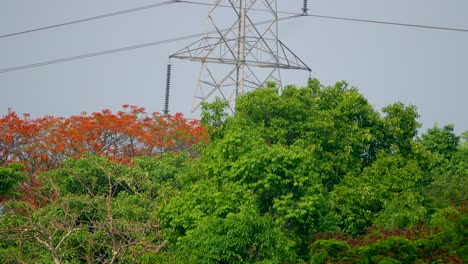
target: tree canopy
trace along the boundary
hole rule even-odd
[[[1,196],[6,197],[0,223],[0,256],[6,263],[27,262],[54,263],[351,263],[460,263],[466,262],[468,166],[467,132],[455,136],[453,125],[436,126],[421,134],[416,106],[396,102],[377,111],[356,88],[342,81],[327,87],[314,78],[305,87],[287,86],[280,90],[273,82],[237,98],[234,116],[227,113],[228,103],[220,99],[203,104],[201,126],[178,115],[142,117],[140,107],[115,114],[105,111],[91,115],[57,120],[51,117],[31,121],[20,119],[12,113],[2,119],[4,137],[0,150],[4,164],[0,168]],[[67,143],[58,150],[56,131],[64,131],[59,141]],[[28,202],[20,194],[26,191],[31,192],[34,202]],[[34,184],[24,179],[28,171],[34,171]],[[60,162],[47,166],[53,156]],[[23,162],[27,167],[16,166],[13,161]],[[18,128],[31,125],[31,130]],[[37,126],[41,121],[50,125]]]

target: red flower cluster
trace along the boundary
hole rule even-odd
[[[169,151],[191,150],[194,145],[209,140],[206,130],[200,126],[198,120],[188,120],[180,114],[172,115],[164,115],[157,113],[147,115],[144,109],[134,106],[124,105],[123,110],[115,113],[107,109],[89,115],[85,114],[64,118],[48,116],[41,118],[33,119],[27,114],[22,118],[12,111],[0,119],[0,165],[5,165],[12,162],[19,162],[24,164],[30,173],[32,178],[36,173],[58,167],[64,160],[80,156],[87,153],[103,155],[120,162],[130,162],[132,157],[144,155],[149,156],[157,155]]]

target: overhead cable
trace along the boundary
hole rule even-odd
[[[34,32],[50,29],[71,25],[90,21],[95,20],[106,18],[119,15],[130,13],[162,6],[177,3],[180,1],[166,1],[164,2],[147,5],[134,8],[105,14],[91,17],[82,19],[75,20],[63,23],[42,27],[23,31],[1,35],[0,34],[0,39]]]
[[[181,0],[177,2],[184,3],[198,5],[210,6],[214,6],[226,8],[232,8],[232,6],[231,5],[217,4],[205,3],[193,1],[189,1]],[[263,9],[255,8],[249,8],[249,11],[270,12],[271,14],[272,10]],[[296,12],[278,11],[275,13],[281,14],[298,15],[300,15]]]
[[[214,4],[197,2],[193,1],[176,0],[172,0],[139,7],[115,12],[82,19],[67,22],[43,27],[28,30],[2,35],[0,35],[0,39],[40,31],[76,24],[105,18],[120,15],[144,10],[162,6],[177,3],[184,3],[201,5],[210,6],[214,6]],[[463,32],[468,32],[468,29],[448,27],[428,26],[430,25],[413,24],[394,22],[373,20],[367,19],[362,19],[345,17],[331,16],[315,14],[303,14],[301,15],[306,16],[329,19],[350,21],[370,23],[393,25],[397,26],[414,27],[432,29],[441,30],[445,30]],[[293,12],[279,11],[276,13],[281,14],[298,15],[298,12]],[[251,8],[252,11],[271,12],[271,10],[261,9],[255,8]],[[231,8],[231,6],[219,4],[219,7]]]
[[[349,21],[370,23],[390,25],[399,26],[410,27],[431,29],[438,30],[443,30],[463,32],[468,32],[468,29],[461,28],[445,27],[434,26],[418,24],[403,23],[397,22],[384,21],[365,19],[354,18],[333,16],[324,15],[316,14],[304,14],[304,8],[308,10],[306,4],[304,4],[303,12],[302,16],[306,16],[319,18],[339,20]],[[208,3],[204,3],[193,1],[186,1],[182,0],[179,2],[184,3],[201,5],[210,6],[216,6],[226,8],[233,8],[229,5],[220,5],[222,4],[217,5]],[[279,11],[276,13],[280,14],[301,15],[296,12],[291,12]],[[254,11],[271,12],[271,10],[252,8],[250,10]]]
[[[461,32],[468,32],[468,29],[459,28],[447,27],[432,26],[419,24],[414,24],[404,23],[385,21],[374,20],[364,19],[351,18],[343,17],[331,16],[312,14],[307,14],[309,15],[304,15],[306,16],[320,18],[339,20],[370,23],[381,24],[398,26],[411,27],[422,28],[440,30],[456,31]]]
[[[167,39],[153,42],[146,43],[130,46],[114,49],[106,50],[98,52],[85,54],[46,61],[8,68],[0,69],[0,74],[10,72],[22,70],[37,67],[46,66],[51,64],[55,64],[65,62],[100,56],[115,53],[133,50],[143,48],[160,45],[173,42],[195,38],[204,36],[207,34],[211,34],[220,33],[216,30],[213,31],[189,35]],[[277,19],[278,21],[282,21],[298,17],[301,15],[295,15]],[[269,20],[255,23],[255,25],[259,25],[266,24],[273,22],[273,20]],[[223,32],[228,30],[231,28],[226,28],[219,31]]]

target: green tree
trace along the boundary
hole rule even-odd
[[[191,181],[180,190],[175,193],[169,201],[159,213],[164,228],[164,232],[170,241],[170,242],[175,243],[177,239],[186,235],[191,230],[197,227],[201,222],[210,217],[224,218],[229,214],[234,213],[238,213],[242,204],[251,202],[250,197],[250,192],[246,188],[233,183],[221,184],[215,181],[208,179],[200,179],[202,180]]]
[[[426,147],[430,151],[435,154],[439,154],[446,158],[450,158],[459,148],[460,141],[460,137],[459,137],[454,134],[454,125],[447,125],[440,129],[436,124],[433,128],[428,129],[426,133],[423,134],[420,141],[422,145]]]
[[[311,256],[310,263],[342,263],[351,262],[353,255],[351,252],[351,248],[347,242],[342,241],[334,239],[330,239],[328,240],[318,240],[313,243],[310,248],[310,254]]]
[[[454,134],[454,125],[448,125],[441,128],[434,126],[421,136],[420,143],[431,152],[427,172],[429,180],[425,189],[427,199],[431,202],[426,206],[434,210],[441,209],[446,207],[455,206],[460,206],[465,202],[468,195],[468,149],[465,145],[466,143],[462,140],[464,136],[458,136]]]
[[[0,220],[0,232],[7,242],[17,246],[19,256],[27,256],[32,261],[62,263],[71,262],[102,263],[131,262],[136,260],[143,254],[150,252],[157,254],[167,243],[162,236],[161,227],[156,213],[157,204],[152,192],[152,180],[141,167],[130,167],[112,162],[103,157],[89,156],[88,157],[66,162],[64,167],[39,175],[40,187],[34,190],[38,209],[25,202],[11,201],[6,204],[6,213]],[[42,253],[39,257],[35,252],[29,252],[29,248],[39,248]],[[48,257],[50,261],[43,261],[44,257]]]
[[[181,185],[180,191],[168,204],[162,212],[166,223],[174,232],[174,237],[184,237],[212,215],[224,220],[229,213],[238,214],[240,205],[251,198],[260,215],[270,214],[296,244],[301,256],[307,254],[307,245],[314,234],[318,232],[336,231],[340,226],[350,233],[362,233],[375,222],[379,212],[392,215],[400,203],[409,206],[408,213],[414,209],[411,197],[399,193],[416,189],[415,185],[421,178],[418,164],[412,161],[406,162],[404,157],[411,154],[413,140],[419,125],[416,121],[417,115],[414,107],[397,104],[385,108],[386,117],[381,117],[359,92],[344,81],[331,86],[324,86],[317,80],[311,80],[307,87],[286,86],[280,93],[277,86],[270,83],[264,87],[243,95],[237,99],[235,116],[227,117],[223,111],[225,105],[219,100],[206,108],[205,123],[216,129],[216,136],[202,151],[198,166],[189,173],[192,180]],[[212,195],[228,189],[236,190],[222,199],[215,199]],[[250,198],[233,194],[239,194],[248,189],[251,193]],[[379,153],[399,153],[394,157],[390,154],[386,157],[377,157]],[[411,225],[420,220],[420,214],[406,224]],[[401,187],[392,189],[392,181],[398,182]],[[359,187],[372,197],[362,196]],[[381,177],[387,177],[385,184],[378,181]],[[356,201],[348,199],[357,195],[361,195]],[[420,197],[416,196],[417,206],[421,203]],[[336,188],[343,192],[340,199]],[[330,199],[330,191],[337,196]],[[349,218],[347,210],[356,218]],[[395,218],[395,223],[406,222]],[[358,181],[358,185],[353,185],[353,181]],[[373,185],[366,181],[371,179]],[[378,168],[386,165],[386,169]]]
[[[296,259],[292,248],[293,244],[281,231],[275,224],[273,218],[268,215],[259,215],[254,209],[247,207],[242,207],[238,213],[231,213],[222,218],[212,216],[207,218],[200,222],[198,226],[192,230],[188,231],[187,235],[182,238],[178,241],[179,250],[177,252],[180,263],[292,263]]]
[[[393,146],[397,147],[402,155],[410,154],[412,151],[412,143],[416,136],[421,124],[416,121],[419,116],[415,105],[405,106],[402,102],[398,102],[383,108],[382,111],[386,114],[384,118],[384,127],[385,139],[384,144],[387,149]]]
[[[245,125],[246,129],[259,131],[261,136],[267,144],[278,144],[285,145],[302,144],[302,147],[316,149],[315,155],[321,162],[317,164],[323,178],[324,185],[330,190],[350,170],[358,171],[372,163],[381,145],[383,135],[380,131],[383,125],[379,115],[357,89],[349,87],[346,82],[339,82],[332,86],[323,86],[317,79],[310,81],[307,87],[299,88],[292,86],[286,86],[280,94],[275,86],[258,89],[239,98],[237,102],[235,119],[242,120],[241,124]]]
[[[15,163],[4,166],[0,166],[0,198],[17,198],[19,195],[18,188],[22,182],[26,180],[26,176],[23,171],[24,171],[24,166],[20,164],[13,164]]]
[[[201,106],[202,111],[201,118],[201,124],[206,128],[207,128],[210,133],[211,138],[219,137],[219,131],[221,131],[223,125],[228,117],[227,109],[229,105],[229,102],[220,98],[216,98],[214,102],[209,103],[204,101]]]
[[[354,236],[363,234],[367,228],[374,224],[382,225],[388,228],[397,228],[410,227],[422,220],[425,215],[425,210],[422,206],[423,199],[420,193],[419,187],[423,177],[423,173],[416,161],[407,159],[400,154],[389,154],[382,152],[377,160],[369,167],[363,170],[362,174],[348,174],[345,178],[330,194],[332,207],[335,212],[340,216],[342,229],[347,233]]]
[[[199,164],[189,173],[192,180],[182,185],[179,192],[162,211],[163,222],[174,231],[174,237],[184,237],[210,216],[214,216],[225,219],[229,213],[238,214],[240,205],[251,199],[260,215],[268,214],[274,217],[276,223],[284,228],[284,232],[296,241],[301,254],[307,254],[307,243],[315,232],[337,230],[337,216],[329,211],[328,193],[342,178],[349,171],[360,172],[362,168],[372,163],[380,146],[377,138],[383,136],[377,133],[383,124],[378,114],[361,94],[354,88],[350,88],[343,82],[326,88],[316,80],[311,80],[307,87],[286,86],[280,94],[276,85],[271,84],[239,97],[236,106],[236,114],[228,118],[221,114],[222,104],[218,101],[205,116],[216,129],[217,137],[203,150]],[[221,199],[212,196],[229,188],[233,191]],[[249,190],[250,198],[240,195]]]

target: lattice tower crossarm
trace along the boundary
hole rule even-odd
[[[232,111],[237,96],[247,91],[264,86],[267,81],[275,81],[282,87],[280,69],[302,70],[311,71],[311,69],[283,43],[278,39],[278,23],[277,0],[208,0],[209,6],[207,21],[207,30],[205,36],[201,39],[178,51],[169,57],[174,58],[201,62],[199,78],[192,108],[192,113],[198,109],[203,101],[207,101],[210,97],[219,96],[231,102],[230,106]],[[232,19],[227,28],[221,29],[223,24],[230,16]],[[267,23],[259,23],[258,18],[267,19]],[[267,12],[255,12],[260,9],[266,10]],[[225,10],[226,5],[233,7]]]

